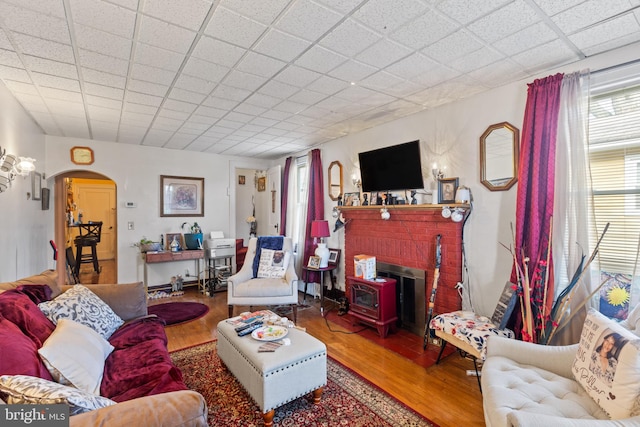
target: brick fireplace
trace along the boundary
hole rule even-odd
[[[399,205],[387,207],[391,215],[390,220],[382,220],[380,214],[380,206],[342,207],[341,212],[346,221],[345,232],[345,276],[354,276],[353,256],[360,254],[374,255],[379,262],[418,269],[426,271],[425,312],[431,295],[435,266],[436,235],[441,234],[442,263],[440,269],[440,275],[434,309],[434,314],[460,310],[461,302],[455,287],[456,283],[462,280],[462,222],[456,223],[441,216],[441,207],[434,205]],[[349,289],[345,289],[348,295]]]

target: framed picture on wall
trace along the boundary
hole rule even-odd
[[[339,249],[329,248],[329,256],[328,263],[331,265],[336,265],[339,261],[340,257],[341,249]]]
[[[438,180],[438,203],[440,204],[455,203],[455,194],[458,187],[458,183],[459,177],[453,178],[443,178]]]
[[[257,190],[260,192],[262,192],[266,190],[266,177],[259,177],[257,181]]]
[[[38,201],[41,200],[42,180],[42,174],[34,171],[31,175],[32,193],[32,200]]]
[[[197,178],[178,176],[171,176],[161,175],[160,206],[161,210],[160,217],[193,217],[204,216],[204,178]]]
[[[245,175],[239,175],[238,177],[238,181],[239,185],[245,185],[246,179]]]

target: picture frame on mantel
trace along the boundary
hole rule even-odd
[[[160,175],[160,203],[160,217],[204,217],[204,178],[200,178],[179,176],[174,176]]]
[[[458,183],[459,179],[457,176],[453,178],[442,178],[438,180],[438,204],[450,204],[455,203],[455,194],[458,187]]]

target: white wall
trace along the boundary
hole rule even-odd
[[[180,228],[183,222],[198,222],[205,234],[213,230],[222,230],[226,237],[235,238],[235,220],[232,227],[230,216],[235,214],[235,203],[231,203],[235,179],[230,189],[231,166],[238,158],[211,154],[172,150],[144,146],[48,136],[46,137],[47,173],[50,177],[72,170],[88,170],[105,175],[117,184],[117,221],[118,281],[122,283],[143,280],[143,264],[137,248],[131,245],[144,237],[158,241],[161,234],[186,232]],[[160,175],[204,177],[205,198],[204,217],[160,217]],[[150,284],[167,283],[172,275],[184,274],[187,267],[193,275],[196,263],[189,261],[177,263],[156,264],[148,268]],[[90,147],[94,150],[95,162],[89,166],[77,166],[70,161],[69,149],[77,145]],[[124,202],[134,202],[138,207],[126,208]],[[128,221],[134,222],[134,230],[127,230]]]
[[[53,267],[53,253],[49,245],[49,240],[53,239],[53,234],[48,232],[47,225],[52,215],[53,210],[41,211],[41,203],[27,198],[27,193],[32,191],[31,177],[22,177],[18,176],[13,182],[10,188],[0,194],[0,281],[10,281]],[[7,153],[36,159],[36,171],[43,172],[46,166],[46,159],[44,155],[45,140],[44,135],[4,86],[0,82],[0,148],[6,149]]]
[[[352,172],[357,169],[358,152],[420,139],[423,154],[422,163],[426,189],[432,184],[430,168],[432,163],[437,162],[439,166],[446,165],[447,177],[459,177],[461,184],[470,188],[473,196],[473,211],[466,224],[464,231],[464,241],[467,258],[468,276],[464,273],[475,312],[491,316],[505,283],[509,279],[512,263],[511,254],[500,243],[509,246],[512,240],[510,224],[515,224],[515,208],[517,185],[507,191],[491,192],[480,183],[479,160],[479,136],[492,124],[507,121],[521,130],[527,94],[527,84],[533,82],[535,78],[525,80],[476,95],[470,98],[384,124],[368,130],[321,145],[323,167],[326,171],[332,161],[337,160],[342,163],[346,192],[357,191],[351,181]],[[636,44],[609,53],[588,59],[536,77],[541,78],[560,72],[569,73],[587,68],[596,70],[638,59],[640,55],[640,44]],[[344,248],[345,229],[331,234],[327,246]],[[330,214],[334,204],[325,191],[325,218],[329,219],[332,231],[334,221]],[[344,288],[344,262],[351,262],[343,257],[342,266],[338,274],[339,287]],[[375,229],[371,236],[375,239]]]

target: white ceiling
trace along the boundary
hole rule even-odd
[[[186,150],[271,159],[291,154],[344,135],[459,99],[640,40],[640,0],[193,0],[0,0],[0,79],[47,134]]]

